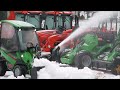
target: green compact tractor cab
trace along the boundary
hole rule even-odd
[[[66,64],[72,65],[79,68],[80,69],[85,68],[83,67],[88,67],[96,69],[108,70],[112,72],[112,73],[117,75],[120,74],[120,33],[119,31],[116,36],[116,33],[118,29],[119,28],[115,28],[116,32],[115,30],[114,32],[112,27],[107,31],[97,31],[86,32],[80,39],[80,43],[75,46],[74,48],[62,51],[63,52],[59,52],[60,50],[60,46],[55,47],[55,49],[53,51],[53,56],[52,54],[53,59],[59,62]],[[118,23],[116,18],[112,18],[111,23],[114,23],[114,26],[117,27],[119,26],[115,25],[116,24]],[[101,37],[102,41],[100,39]]]
[[[1,42],[0,51],[0,76],[4,76],[7,70],[9,70],[13,71],[15,77],[23,75],[30,74],[34,57],[35,57],[37,52],[39,48],[38,38],[37,38],[35,26],[26,22],[14,20],[2,20],[1,23],[1,28],[0,32],[1,38],[0,44]]]

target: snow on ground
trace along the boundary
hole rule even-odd
[[[62,65],[55,62],[50,62],[49,60],[45,59],[39,59],[41,60],[35,59],[35,61],[33,65],[37,67],[38,66],[44,66],[46,67],[37,72],[38,74],[38,79],[120,79],[120,75],[115,76],[115,75],[105,73],[101,71],[98,71],[92,70],[86,67],[84,69],[80,69],[73,67],[61,67],[58,65]]]
[[[40,66],[44,66],[46,67],[37,72],[38,76],[38,79],[120,79],[120,75],[115,76],[115,75],[107,73],[100,71],[92,70],[86,67],[84,69],[80,69],[73,67],[60,67],[60,65],[64,65],[65,64],[60,64],[54,61],[50,62],[49,60],[42,58],[40,60],[36,59],[35,60],[33,64],[33,65],[37,67]],[[1,79],[29,79],[24,77],[25,76],[14,77],[13,72],[9,71],[7,72],[6,72],[5,76],[1,77],[0,78]]]
[[[26,79],[23,75],[21,76],[16,77],[18,78],[14,77],[13,72],[9,71],[8,70],[3,78],[1,75],[0,79]]]

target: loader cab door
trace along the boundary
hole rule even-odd
[[[19,12],[15,12],[16,19],[15,17],[16,20],[25,21],[26,19],[26,15],[21,13],[22,12],[17,11]]]
[[[56,27],[58,30],[59,26],[62,26],[65,30],[70,29],[72,29],[72,19],[70,15],[58,15],[57,18],[57,23]]]
[[[55,29],[55,28],[54,15],[46,15],[45,22],[45,30],[49,30],[47,29],[51,30]]]
[[[34,25],[35,25],[35,26],[37,30],[40,29],[41,19],[40,21],[41,17],[40,19],[41,16],[38,14],[27,14],[26,17],[26,22],[28,22]]]
[[[15,29],[17,29],[10,24],[8,23],[2,23],[1,34],[1,42],[2,40],[1,45],[2,49],[3,48],[8,52],[14,52],[18,51],[18,43],[17,34],[15,33],[17,33]]]

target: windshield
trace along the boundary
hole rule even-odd
[[[16,14],[16,20],[24,21],[25,19],[25,15],[23,14]]]
[[[27,15],[26,20],[26,22],[28,22],[34,25],[36,25],[34,26],[38,29],[40,29],[40,15]]]
[[[16,13],[16,20],[25,21],[34,25],[36,25],[34,26],[38,29],[40,29],[40,15],[38,14],[26,14]]]
[[[20,42],[21,48],[21,50],[26,50],[27,49],[27,45],[28,43],[32,43],[34,48],[38,43],[38,41],[35,30],[33,29],[29,29],[31,30],[22,30],[18,32]]]
[[[2,23],[2,27],[1,30],[2,28],[1,33],[1,39],[2,43],[1,41],[1,46],[6,49],[8,49],[6,50],[10,52],[14,51],[18,51],[18,42],[16,32],[16,28],[11,25],[12,24],[6,23]]]
[[[45,22],[45,29],[55,29],[54,16],[52,15],[47,15]]]
[[[62,26],[66,29],[71,29],[72,27],[71,17],[66,15],[65,17],[65,15],[63,16],[64,15],[56,16],[56,19],[54,15],[48,15],[46,16],[45,25],[45,29],[59,29],[60,26]],[[54,21],[55,18],[56,24]]]
[[[58,30],[59,26],[62,26],[66,29],[71,29],[72,27],[71,21],[71,17],[69,16],[57,16],[57,22],[58,20],[56,27]]]

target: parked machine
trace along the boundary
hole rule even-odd
[[[66,38],[68,36],[72,33],[73,29],[72,24],[73,19],[72,12],[62,11],[46,11],[44,14],[44,21],[43,19],[44,25],[43,23],[44,27],[43,25],[44,30],[41,30],[37,31],[38,37],[40,42],[40,46],[41,46],[43,52],[51,52],[53,48]]]
[[[1,38],[0,44],[1,42],[0,51],[0,76],[4,76],[7,70],[9,70],[13,71],[15,77],[23,75],[30,74],[31,72],[32,65],[34,57],[38,57],[37,56],[39,49],[40,51],[38,38],[37,36],[35,26],[29,23],[21,21],[15,20],[2,20],[1,23],[1,28],[0,32]]]

